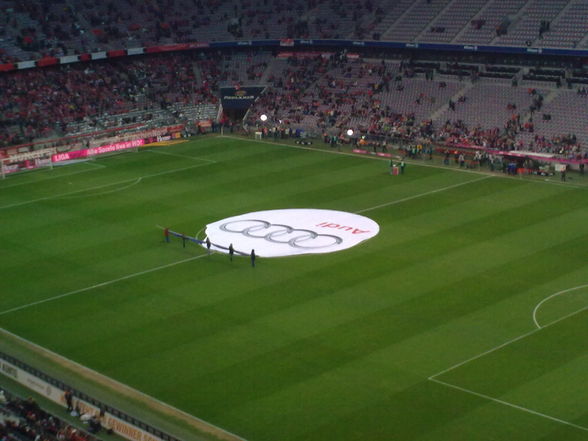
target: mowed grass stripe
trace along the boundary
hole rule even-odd
[[[582,257],[583,233],[573,227],[542,242],[534,242],[538,234],[580,220],[583,211],[570,209],[582,195],[569,193],[565,187],[545,186],[537,193],[531,191],[531,183],[491,179],[369,213],[383,226],[379,237],[347,252],[332,255],[273,260],[264,258],[254,272],[242,258],[230,265],[225,256],[213,255],[187,268],[177,268],[62,303],[35,308],[2,321],[7,326],[131,384],[136,385],[203,417],[210,414],[215,422],[258,439],[331,439],[327,431],[344,435],[341,439],[363,439],[372,434],[378,439],[427,437],[430,433],[472,413],[447,411],[436,423],[415,432],[406,411],[421,419],[437,408],[426,396],[431,385],[420,388],[419,374],[426,366],[397,363],[406,342],[490,309],[495,313],[497,305],[538,283],[539,287],[550,281],[547,275],[534,279],[533,272],[543,269],[538,260],[564,274],[577,272],[584,267],[583,260],[559,263],[554,256],[579,242],[581,247],[570,253]],[[288,194],[258,192],[245,201],[231,196],[231,187],[240,184],[239,177],[251,178],[245,167],[234,175],[224,163],[196,169],[207,173],[193,178],[182,172],[177,178],[179,194],[192,195],[185,185],[204,184],[211,194],[204,207],[187,205],[182,213],[181,200],[168,188],[166,194],[172,208],[169,220],[185,226],[205,220],[211,210],[220,213],[233,209],[264,208],[264,204],[322,204],[347,209],[380,200],[390,192],[391,199],[465,181],[472,177],[434,168],[435,173],[421,172],[421,168],[410,167],[402,180],[379,173],[386,163],[355,158],[337,163],[327,179],[328,161],[308,161],[310,177],[304,176],[305,166],[290,156],[286,166],[276,159],[268,169],[258,165],[264,180]],[[400,424],[382,423],[376,430],[354,416],[385,403],[406,403],[403,408],[391,408],[402,415]],[[108,202],[123,205],[122,192],[115,197],[98,197],[106,212],[100,221],[115,221],[116,209],[108,211]],[[505,281],[495,280],[526,268],[527,259],[532,263],[523,279],[509,287]],[[528,195],[528,224],[509,211]],[[38,321],[50,314],[60,320],[42,333],[31,330]],[[555,221],[534,208],[534,204],[556,204]],[[156,249],[168,258],[186,251],[160,243]],[[183,378],[157,381],[172,366],[178,366]],[[425,406],[409,406],[408,391],[422,391],[415,401]],[[433,358],[444,353],[444,346],[428,344]],[[155,195],[137,192],[135,198],[157,202]],[[175,184],[171,175],[157,179],[167,187]],[[513,228],[491,223],[492,216],[506,224],[513,221]],[[315,399],[316,405],[306,413],[303,403]],[[231,148],[223,146],[217,156],[230,155]],[[148,212],[148,204],[139,203],[136,212]],[[492,336],[483,336],[479,346],[492,342]],[[452,405],[455,394],[442,394]],[[500,204],[502,194],[509,195],[508,203]],[[134,216],[133,224],[141,227],[140,216]],[[263,150],[253,146],[258,161]],[[95,323],[113,323],[106,330]],[[430,216],[432,228],[427,230],[426,216]],[[390,408],[376,414],[389,417]],[[478,296],[480,280],[486,285]],[[77,204],[66,207],[74,214]],[[350,383],[348,390],[335,386]],[[133,209],[122,211],[131,218]],[[473,431],[477,420],[468,421]],[[480,407],[489,403],[475,399]],[[557,194],[566,194],[558,204]],[[519,247],[509,253],[511,243]],[[80,335],[70,335],[73,327]],[[449,265],[459,263],[457,271]],[[304,422],[298,429],[294,421]],[[473,225],[480,220],[483,228]]]
[[[403,271],[407,267],[415,264],[426,256],[426,248],[435,238],[427,237],[422,240],[421,239],[422,247],[416,246],[416,243],[409,243],[404,245],[408,253],[413,252],[415,257],[411,261],[410,254],[405,254],[403,258],[404,266],[402,267]],[[455,248],[458,248],[462,246],[459,241],[452,237],[448,237],[444,234],[440,234],[439,237],[446,238],[447,244]],[[369,261],[372,259],[377,259],[377,255],[374,254],[372,257],[368,256],[362,256],[365,260]],[[308,280],[315,280],[316,276],[311,276]],[[459,263],[460,260],[458,256],[455,260]],[[446,260],[444,256],[443,260]],[[510,240],[508,240],[509,244]]]
[[[209,163],[204,162],[196,164],[192,163],[185,165],[175,158],[168,159],[159,165],[144,154],[136,154],[132,157],[127,154],[123,157],[112,157],[123,163],[123,167],[109,167],[102,169],[96,174],[84,179],[78,175],[61,181],[35,187],[35,191],[29,191],[25,198],[17,189],[9,188],[1,194],[0,210],[4,211],[17,209],[32,204],[38,204],[46,201],[74,199],[79,199],[89,194],[111,193],[137,184],[140,179],[147,179],[168,174],[172,174],[182,170],[202,167]],[[178,167],[169,166],[173,163],[177,163]]]
[[[530,379],[530,375],[526,377],[502,397],[506,400],[524,405],[550,415],[554,415],[588,428],[588,416],[587,411],[588,399],[582,386],[588,379],[588,356],[587,352],[573,354],[574,349],[569,351],[571,345],[575,344],[581,347],[583,341],[576,335],[563,335],[571,341],[565,341],[563,345],[559,344],[555,347],[544,347],[553,341],[542,342],[544,352],[558,352],[559,363],[554,365]],[[583,313],[571,320],[585,322],[588,317]],[[574,382],[569,380],[572,378],[577,380]],[[535,370],[535,365],[530,369]],[[518,371],[515,376],[519,376]],[[549,353],[548,358],[552,357]]]
[[[52,209],[59,214],[76,210],[81,214],[76,217],[58,216],[66,221],[54,226],[53,232],[45,223],[37,228],[28,229],[26,237],[44,252],[35,258],[27,252],[22,260],[24,265],[30,265],[35,260],[52,261],[57,267],[63,263],[54,258],[62,253],[78,261],[78,266],[83,267],[84,261],[90,258],[94,270],[103,263],[94,261],[92,256],[104,253],[104,264],[110,260],[117,268],[116,255],[124,261],[124,254],[120,252],[120,246],[132,249],[134,240],[147,246],[149,242],[145,238],[128,232],[138,228],[145,229],[145,222],[139,226],[134,220],[145,221],[151,217],[151,221],[147,222],[148,228],[159,222],[154,213],[169,212],[170,198],[160,197],[157,190],[166,187],[156,183],[152,185],[142,183],[138,188],[102,197],[90,196],[78,201],[60,201],[44,202],[47,213]],[[349,158],[342,158],[345,168],[345,173],[349,172],[349,166],[362,163]],[[174,197],[183,208],[190,198],[183,193]],[[324,160],[316,166],[324,168]],[[141,247],[134,252],[142,252],[145,247]],[[207,202],[202,201],[203,206],[211,206]],[[159,198],[165,201],[158,203],[154,202]],[[298,174],[300,170],[297,167],[293,174]],[[144,199],[143,195],[147,195],[149,199]],[[138,268],[129,268],[130,272]],[[151,187],[148,191],[143,187]],[[308,157],[308,152],[302,152]],[[157,182],[155,177],[151,182]],[[148,211],[150,216],[144,216]],[[307,168],[307,164],[300,166]],[[223,205],[236,205],[232,203]]]
[[[437,326],[462,315],[470,313],[497,301],[497,295],[490,296],[479,293],[458,290],[455,285],[468,286],[477,275],[468,280],[463,279],[454,285],[453,289],[447,289],[440,293],[436,291],[425,298],[413,299],[346,322],[314,336],[296,341],[289,345],[251,359],[203,377],[199,383],[214,388],[221,384],[224,389],[230,386],[230,377],[235,380],[234,388],[242,393],[244,388],[248,391],[244,398],[255,396],[277,390],[292,382],[302,381],[306,378],[317,375],[332,367],[331,363],[341,364],[389,345],[420,332],[424,332],[432,326]],[[282,367],[286,372],[279,376],[280,380],[269,383],[263,381],[265,371],[273,368],[271,358],[278,360],[288,358],[289,362]],[[254,372],[262,373],[257,377],[260,381],[241,385],[238,378],[244,375],[249,378]],[[506,296],[512,293],[512,288],[500,294]],[[504,266],[493,271],[504,271]],[[472,296],[477,301],[472,303]],[[211,405],[209,398],[206,402]],[[238,377],[233,376],[238,372]]]
[[[499,349],[458,367],[454,370],[442,375],[446,379],[452,377],[450,383],[471,391],[495,398],[522,408],[568,422],[572,425],[572,431],[559,428],[553,432],[562,433],[562,438],[557,437],[552,439],[584,439],[588,430],[586,407],[587,401],[582,385],[585,381],[588,364],[588,354],[582,342],[585,332],[587,313],[585,310],[544,329],[539,330]]]
[[[479,358],[442,375],[440,379],[483,393],[499,397],[528,383],[534,381],[575,360],[582,359],[584,366],[588,352],[586,346],[582,343],[586,334],[588,311],[583,311],[577,315],[540,330],[522,339],[489,354]],[[525,370],[513,369],[508,366],[525,365]],[[504,375],[488,374],[492,372],[499,373]],[[576,378],[580,382],[586,379]],[[547,388],[551,387],[546,383]]]
[[[161,197],[151,190],[146,192],[143,184],[140,188],[120,194],[113,194],[106,197],[89,196],[85,199],[74,201],[45,201],[44,213],[48,215],[41,217],[32,215],[39,207],[27,209],[33,219],[43,219],[43,223],[36,228],[27,228],[26,223],[14,222],[14,231],[5,231],[6,234],[17,234],[26,230],[27,234],[22,237],[30,240],[32,249],[43,250],[41,254],[30,252],[24,254],[22,265],[30,265],[35,259],[42,260],[57,257],[61,254],[70,256],[77,249],[81,259],[106,252],[104,262],[113,256],[108,256],[108,249],[118,254],[121,247],[114,246],[116,241],[120,244],[126,238],[122,246],[135,247],[135,252],[142,252],[140,243],[149,246],[149,242],[135,234],[130,235],[130,230],[136,229],[138,225],[132,222],[136,219],[145,220],[145,212],[157,210],[161,212],[166,210],[165,202],[158,204],[154,202]],[[58,222],[52,225],[46,220],[51,218],[51,210],[55,213]],[[142,194],[156,195],[146,201],[136,197]],[[153,227],[158,219],[154,217],[149,223],[149,228]],[[91,248],[95,245],[101,245],[102,250]],[[23,250],[27,249],[22,243],[18,249]],[[20,259],[16,258],[11,260],[12,265]],[[77,264],[83,268],[83,260]],[[185,206],[187,200],[183,200],[181,204]],[[135,239],[137,244],[132,244]]]
[[[209,138],[204,144],[197,140],[181,145],[186,153],[199,152],[190,159],[169,155],[155,155],[147,150],[136,153],[123,153],[116,155],[96,158],[97,167],[93,162],[74,164],[63,167],[67,168],[93,165],[97,173],[86,176],[64,176],[61,180],[57,179],[44,185],[22,186],[22,188],[12,188],[9,184],[6,189],[11,191],[3,192],[0,196],[0,206],[9,205],[1,198],[9,195],[18,196],[23,194],[27,196],[26,200],[34,200],[33,194],[38,198],[48,198],[53,199],[62,194],[68,193],[65,197],[70,197],[69,193],[82,194],[84,188],[76,188],[79,183],[93,192],[93,187],[102,185],[107,186],[122,180],[130,181],[137,178],[153,175],[162,175],[177,169],[202,166],[216,160],[207,156],[212,153],[218,156],[221,151],[233,156],[237,150],[252,156],[251,149],[242,149],[238,150],[230,146],[226,148],[227,142],[219,138]],[[46,173],[59,173],[60,167]],[[26,179],[26,175],[12,177],[15,179]],[[179,146],[167,147],[167,149],[177,148]],[[260,151],[267,148],[262,145]],[[227,144],[235,144],[233,140]],[[206,144],[210,147],[200,147]],[[177,167],[168,167],[172,164]]]

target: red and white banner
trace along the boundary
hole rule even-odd
[[[369,155],[373,155],[383,157],[390,158],[393,156],[389,153],[381,152],[373,152],[368,150],[356,148],[352,150],[354,154],[355,153]]]
[[[89,156],[93,156],[138,147],[144,145],[145,141],[144,139],[137,139],[137,140],[121,142],[92,148],[56,154],[51,157],[52,162],[59,162],[85,158]]]

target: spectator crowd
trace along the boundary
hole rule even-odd
[[[97,441],[97,438],[79,429],[44,411],[33,398],[22,399],[10,396],[0,389],[0,440],[5,441]]]
[[[246,125],[259,125],[258,116],[265,112],[270,118],[267,124],[318,133],[339,134],[352,127],[358,134],[387,138],[391,141],[456,145],[474,145],[505,150],[529,150],[560,155],[570,158],[587,154],[582,142],[588,138],[586,132],[552,133],[543,132],[537,121],[541,111],[545,124],[552,116],[544,111],[544,91],[531,86],[521,98],[524,88],[502,84],[494,87],[513,91],[513,101],[506,100],[497,111],[487,107],[494,98],[490,96],[487,102],[479,102],[470,97],[480,80],[471,81],[472,89],[466,93],[459,92],[465,82],[436,74],[428,68],[424,73],[409,59],[364,59],[346,51],[304,54],[282,59],[260,50],[250,49],[243,51],[195,51],[157,54],[0,73],[0,147],[73,134],[81,122],[101,130],[105,116],[121,115],[121,124],[132,122],[122,117],[130,112],[142,112],[144,116],[157,112],[168,112],[170,117],[181,118],[183,114],[178,108],[203,104],[219,105],[219,86],[247,84],[266,84],[266,90],[249,112]],[[469,113],[483,114],[490,111],[502,124],[473,123],[460,116]],[[584,88],[571,95],[585,97]],[[462,106],[472,106],[468,112],[461,112]]]

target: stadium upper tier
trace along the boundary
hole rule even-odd
[[[588,0],[284,0],[155,0],[148,2],[129,0],[99,2],[62,0],[0,0],[0,63],[37,59],[46,56],[56,56],[184,42],[206,42],[294,38],[383,40],[402,42],[472,44],[561,48],[588,48]]]

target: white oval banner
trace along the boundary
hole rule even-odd
[[[205,233],[212,244],[211,249],[228,254],[228,249],[231,244],[236,253],[247,255],[254,249],[257,256],[266,257],[275,257],[308,254],[328,253],[350,248],[378,234],[379,226],[376,222],[366,217],[351,213],[333,210],[313,209],[284,209],[253,212],[224,219],[207,225]]]

